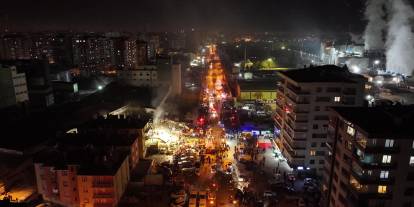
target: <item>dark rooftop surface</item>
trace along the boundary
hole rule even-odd
[[[333,65],[325,65],[321,66],[317,66],[309,67],[301,69],[295,69],[284,71],[278,72],[284,75],[297,82],[347,82],[351,83],[353,82],[357,82],[357,80],[364,80],[364,77],[360,75],[351,73],[347,68],[343,68]]]
[[[239,81],[238,83],[240,87],[240,90],[276,90],[277,84],[277,82],[275,81],[271,81],[265,80],[267,81],[260,80],[262,81],[254,80],[252,81]]]
[[[414,124],[414,105],[409,105],[403,106],[391,106],[369,107],[334,107],[333,109],[344,118],[358,126],[367,132],[372,137],[410,138],[413,139],[414,131],[413,122]]]
[[[138,137],[138,133],[130,134],[132,133],[125,134],[113,133],[109,133],[103,130],[102,131],[92,132],[73,133],[65,134],[57,138],[57,143],[65,145],[76,146],[84,146],[88,145],[101,146],[127,146],[127,147],[131,146]]]
[[[102,116],[98,117],[97,119],[93,119],[79,126],[79,128],[105,128],[124,129],[128,129],[132,128],[141,129],[145,127],[149,120],[149,118],[143,115],[139,117],[126,116],[119,116],[109,115],[105,118]]]
[[[65,149],[57,147],[45,150],[37,154],[34,158],[34,163],[42,163],[46,166],[52,166],[56,168],[62,170],[67,169],[67,165],[79,165],[78,175],[114,175],[118,170],[124,161],[124,160],[128,158],[128,152],[125,150],[106,149],[100,148],[95,148],[92,146],[82,148],[74,149]]]

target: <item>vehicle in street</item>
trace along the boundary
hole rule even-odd
[[[240,162],[247,162],[252,161],[252,157],[251,156],[247,154],[244,154],[240,156]]]
[[[298,205],[296,206],[301,207],[305,207],[306,205],[303,198],[299,198],[301,199],[298,199]]]
[[[269,191],[264,191],[263,196],[265,198],[269,198],[276,197],[277,194],[275,192]]]
[[[180,191],[173,192],[170,194],[171,198],[173,198],[184,197],[186,194],[187,193],[183,190],[178,190]]]
[[[209,192],[208,195],[208,202],[209,206],[215,206],[216,202],[216,193],[212,192]]]
[[[217,172],[216,167],[216,165],[212,165],[214,166],[211,166],[211,173],[214,174]]]

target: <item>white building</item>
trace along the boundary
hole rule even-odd
[[[2,108],[15,105],[19,103],[27,102],[29,99],[25,73],[18,73],[16,67],[13,66],[9,67],[4,67],[0,64],[0,108]]]
[[[159,84],[158,76],[157,67],[152,65],[147,65],[145,66],[139,66],[135,69],[119,70],[118,73],[118,79],[121,83],[133,86],[141,87],[142,86],[147,86],[151,87],[158,86]]]
[[[364,102],[364,91],[365,79],[363,76],[351,73],[347,69],[338,67],[333,65],[321,66],[295,70],[284,71],[278,73],[281,79],[277,92],[276,102],[277,106],[276,113],[274,118],[275,122],[276,134],[278,134],[276,141],[283,154],[288,160],[291,165],[300,169],[315,169],[318,173],[323,170],[324,162],[324,157],[326,152],[325,143],[326,145],[328,123],[329,107],[336,106],[362,106]]]

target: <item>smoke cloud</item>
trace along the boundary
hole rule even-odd
[[[411,75],[413,71],[414,65],[414,35],[411,26],[410,21],[412,21],[414,17],[414,11],[411,5],[408,4],[402,0],[390,0],[391,5],[390,6],[391,17],[388,23],[388,32],[386,44],[387,52],[386,50],[387,65],[387,70],[406,75]]]
[[[368,0],[366,4],[365,16],[368,21],[364,34],[365,46],[365,50],[379,50],[384,49],[383,33],[386,26],[385,16],[386,14],[384,7],[388,0]]]

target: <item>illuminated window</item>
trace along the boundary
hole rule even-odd
[[[311,156],[315,156],[316,155],[316,151],[314,150],[310,150],[309,153]]]
[[[385,142],[385,147],[389,148],[393,147],[394,141],[393,139],[386,139]]]
[[[409,166],[414,166],[414,156],[412,156],[410,157]]]
[[[355,134],[355,129],[353,127],[349,126],[347,128],[347,133],[352,136],[356,135]]]
[[[413,140],[412,147],[414,150],[414,142]]]
[[[386,193],[387,191],[387,186],[385,186],[379,185],[378,188],[378,193]]]
[[[383,155],[382,159],[382,163],[391,163],[391,157],[393,156],[389,155]]]
[[[370,177],[372,174],[372,170],[368,170],[367,173]]]
[[[336,102],[340,102],[341,98],[342,97],[334,97],[334,101]]]
[[[387,179],[389,176],[389,171],[381,171],[380,174],[380,178],[383,179]]]

